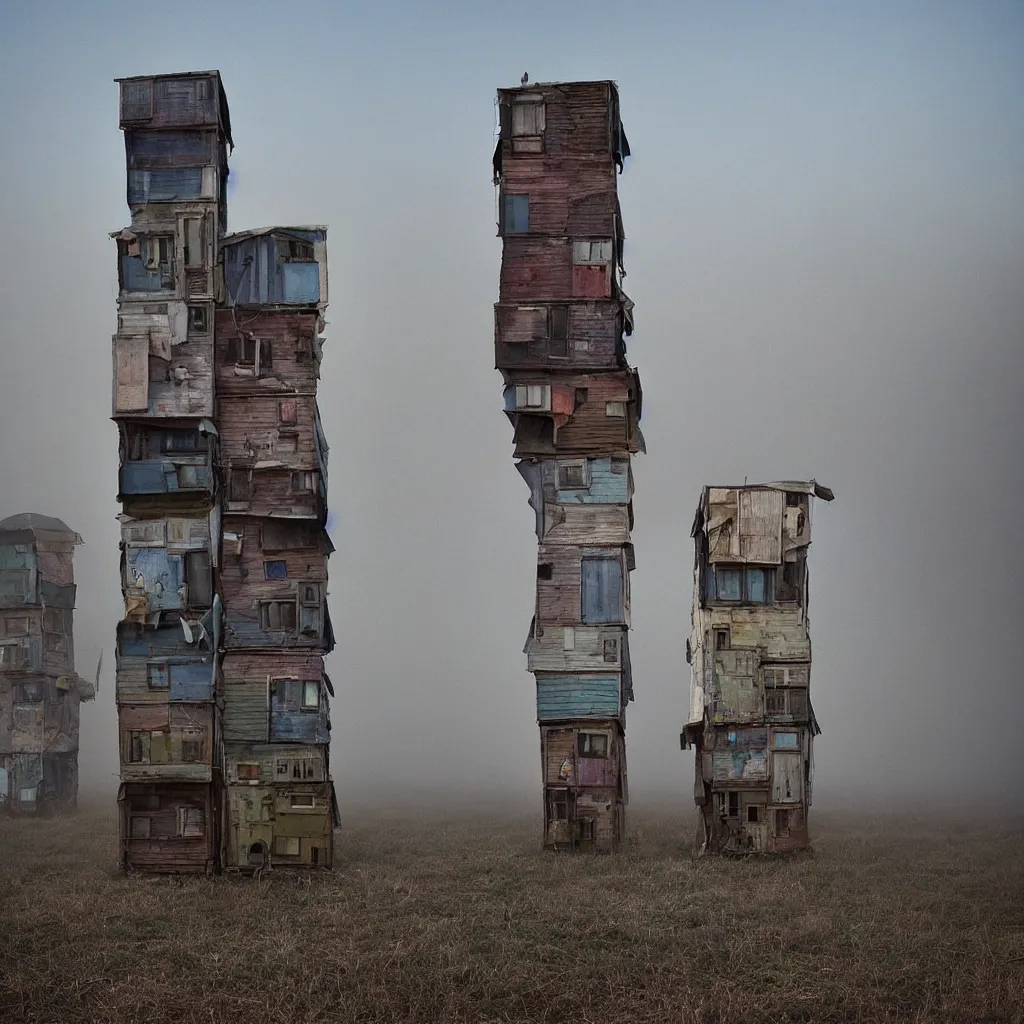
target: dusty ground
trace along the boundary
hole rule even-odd
[[[944,1022],[1024,1022],[1024,825],[877,819],[815,814],[816,853],[793,860],[693,863],[681,838],[693,823],[633,806],[630,844],[619,856],[547,856],[538,849],[535,819],[496,820],[457,812],[435,822],[400,813],[351,815],[340,837],[338,870],[308,878],[278,872],[262,880],[121,878],[115,871],[114,815],[109,808],[85,808],[75,821],[0,821],[0,1022],[249,1022],[520,1021],[627,1022],[938,1021]]]

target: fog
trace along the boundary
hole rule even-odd
[[[783,3],[546,5],[528,15],[500,4],[312,3],[0,4],[0,517],[31,510],[62,518],[86,539],[76,556],[78,670],[89,676],[105,651],[98,702],[82,707],[82,790],[114,798],[118,766],[112,649],[118,616],[117,431],[109,419],[117,273],[110,233],[129,222],[115,76],[219,68],[232,111],[229,227],[327,223],[331,302],[319,399],[330,453],[330,606],[339,644],[327,663],[334,685],[332,765],[342,807],[466,796],[517,803],[541,792],[533,684],[522,649],[532,614],[536,539],[493,364],[493,313],[501,251],[491,179],[495,88],[520,82],[615,78],[633,154],[618,184],[626,232],[626,289],[637,306],[629,357],[642,374],[647,455],[636,457],[632,657],[636,699],[626,714],[631,799],[665,794],[690,809],[693,753],[678,750],[687,704],[693,509],[703,484],[814,477],[836,491],[833,504],[816,503],[810,565],[814,708],[824,730],[815,747],[815,805],[858,799],[904,807],[921,798],[1012,797],[1019,787],[1024,695],[1018,657],[1024,558],[1021,384],[1024,335],[1024,5],[1013,2]]]

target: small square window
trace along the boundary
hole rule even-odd
[[[293,472],[291,482],[291,489],[293,493],[311,493],[315,490],[316,484],[316,476],[315,472],[307,471],[301,472]]]
[[[285,560],[264,561],[265,578],[268,580],[283,580],[288,578],[287,569],[287,564]]]
[[[204,761],[204,742],[200,739],[191,739],[189,740],[183,740],[181,746],[181,761],[187,763],[196,763]]]
[[[613,418],[625,418],[626,412],[626,403],[622,401],[610,401],[606,403],[606,417]]]
[[[208,307],[204,305],[190,305],[188,308],[188,331],[190,335],[197,334],[207,334],[209,331],[209,326]]]
[[[724,627],[715,627],[714,632],[714,638],[715,650],[726,650],[730,649],[731,640],[729,626]]]
[[[748,823],[758,823],[760,820],[760,813],[761,809],[759,805],[749,805],[747,808],[747,815],[746,819]]]
[[[130,836],[134,839],[146,839],[150,838],[151,832],[151,819],[147,817],[132,816],[130,820]]]
[[[558,468],[558,484],[560,489],[586,489],[589,484],[586,462],[560,464]]]
[[[311,808],[315,807],[315,798],[313,794],[301,794],[297,793],[291,795],[291,808]]]
[[[582,732],[578,734],[578,754],[582,757],[588,757],[607,758],[609,751],[609,738],[606,734]]]
[[[603,661],[606,663],[618,664],[619,656],[619,641],[613,638],[611,639],[605,639],[603,643]]]
[[[537,576],[538,580],[551,580],[553,577],[553,567],[552,563],[539,563],[537,569]]]
[[[178,810],[178,835],[183,838],[202,838],[205,833],[205,817],[203,808],[181,807]]]
[[[170,681],[170,675],[167,663],[152,662],[147,664],[147,684],[149,689],[156,690],[164,690],[169,689]]]

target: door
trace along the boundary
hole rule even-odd
[[[786,804],[798,804],[802,802],[803,792],[802,782],[803,778],[803,755],[800,751],[787,752],[775,751],[773,755],[773,771],[772,775],[773,795],[773,803]]]
[[[586,624],[613,623],[624,622],[623,611],[622,567],[621,558],[593,557],[584,557],[581,562],[582,593],[581,598],[582,622]]]

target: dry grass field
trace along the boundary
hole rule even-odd
[[[233,1022],[283,1024],[322,1022],[759,1022],[1024,1022],[1024,828],[990,823],[814,815],[815,852],[788,860],[692,861],[682,837],[691,835],[693,820],[633,806],[630,842],[621,854],[595,857],[544,854],[538,849],[536,820],[525,815],[502,821],[458,810],[436,818],[404,812],[350,814],[340,837],[337,871],[303,877],[275,871],[261,880],[124,878],[116,873],[113,810],[85,807],[75,820],[0,821],[0,1022],[41,1022]]]

